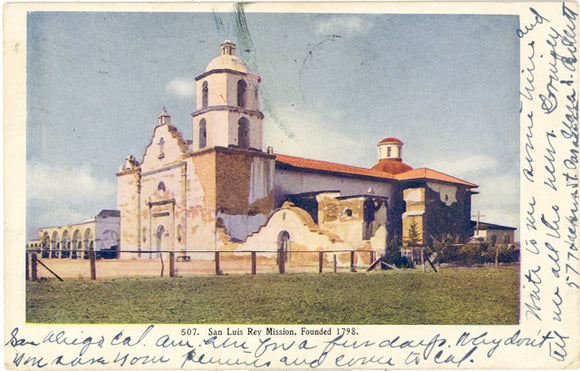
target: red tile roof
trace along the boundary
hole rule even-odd
[[[478,187],[477,185],[448,175],[437,171],[426,168],[421,168],[419,169],[414,169],[401,174],[397,174],[396,177],[399,181],[400,180],[427,179],[459,184],[465,185],[469,187]]]
[[[403,142],[402,141],[398,139],[393,137],[388,137],[390,138],[386,138],[380,141],[378,144],[389,143],[394,143],[401,144],[402,146]]]
[[[465,185],[472,188],[479,187],[474,184],[427,168],[413,169],[398,174],[394,174],[374,169],[370,169],[340,164],[285,155],[276,154],[276,162],[298,168],[338,173],[388,179],[395,179],[400,181],[404,180],[425,179],[433,180]],[[408,165],[401,163],[403,165],[408,166]]]
[[[319,170],[338,173],[357,175],[367,176],[386,179],[395,179],[394,175],[380,171],[364,168],[328,162],[308,159],[291,156],[276,154],[276,160],[277,162],[295,167],[315,170]]]
[[[404,163],[399,159],[394,159],[380,159],[378,163],[371,168],[371,170],[375,170],[384,172],[392,174],[398,174],[406,172],[413,169],[412,167]]]

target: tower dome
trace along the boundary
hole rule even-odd
[[[378,150],[378,158],[379,162],[370,169],[381,171],[392,174],[397,174],[412,170],[412,167],[402,162],[402,152],[403,142],[396,138],[390,137],[382,140],[377,144]]]
[[[244,62],[240,58],[236,56],[236,46],[231,40],[226,40],[220,45],[221,53],[219,56],[215,58],[208,64],[206,68],[206,72],[214,70],[231,70],[246,73],[248,73],[248,69]]]

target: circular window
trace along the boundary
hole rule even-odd
[[[345,215],[349,217],[352,217],[353,212],[352,211],[352,210],[347,208],[347,209],[344,210]]]

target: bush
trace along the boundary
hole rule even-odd
[[[395,258],[394,264],[399,268],[412,268],[415,266],[414,265],[411,259],[410,261],[406,256],[399,256],[396,260]]]
[[[497,244],[489,247],[487,253],[489,262],[495,262],[496,253],[498,258],[498,263],[502,263],[506,264],[513,263],[518,261],[520,252],[518,248],[513,244]]]
[[[485,244],[479,243],[469,243],[462,246],[459,250],[458,256],[459,262],[465,265],[482,265],[488,260],[487,247]]]
[[[458,259],[459,248],[460,246],[453,243],[457,240],[450,234],[446,234],[438,238],[431,236],[432,242],[432,252],[435,253],[435,262],[440,263],[445,263],[457,261]]]

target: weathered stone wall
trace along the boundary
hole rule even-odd
[[[350,246],[343,241],[338,235],[321,229],[313,222],[309,214],[305,211],[295,206],[290,203],[286,203],[272,214],[264,225],[257,232],[252,234],[243,242],[236,244],[226,242],[222,242],[222,248],[227,249],[265,251],[271,251],[275,253],[278,251],[280,235],[286,231],[289,235],[289,241],[290,263],[306,262],[317,262],[318,256],[314,254],[297,253],[292,256],[292,251],[310,251],[314,252],[324,250],[349,250]],[[325,258],[329,259],[330,255]]]
[[[255,231],[265,222],[266,218],[273,209],[274,165],[274,157],[258,152],[233,149],[217,148],[216,153],[216,201],[217,217],[223,221],[226,230],[229,235],[237,239],[245,239],[247,235]]]
[[[425,190],[427,207],[426,211],[425,220],[428,236],[432,236],[438,240],[445,234],[450,234],[459,239],[458,243],[466,243],[472,234],[471,223],[471,193],[465,186],[457,185],[442,185],[428,182]]]
[[[364,218],[364,198],[337,199],[333,197],[327,197],[323,194],[318,196],[319,206],[319,224],[321,228],[337,234],[355,249],[359,247],[362,243]]]
[[[439,239],[445,234],[450,234],[458,239],[458,243],[466,242],[471,235],[471,194],[468,188],[461,185],[445,184],[433,182],[427,182],[425,186],[405,189],[403,193],[406,204],[406,210],[403,216],[403,242],[408,241],[409,226],[414,222],[421,238],[420,244],[430,246],[433,242],[433,238]]]
[[[187,246],[187,250],[215,250],[216,242],[215,228],[216,222],[216,178],[215,174],[216,164],[215,150],[210,150],[196,154],[188,158],[186,189],[187,187],[187,197],[186,202],[187,214],[186,224],[184,227],[187,231],[186,242]]]

